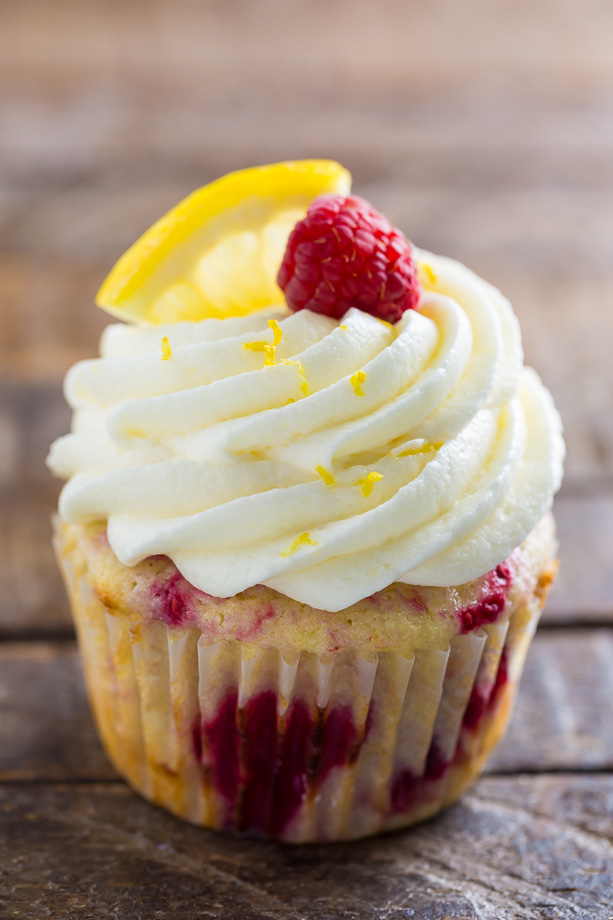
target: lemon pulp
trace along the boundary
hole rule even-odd
[[[289,234],[297,221],[303,217],[311,201],[321,193],[349,194],[352,176],[339,163],[326,160],[305,160],[280,163],[233,172],[193,192],[147,230],[116,263],[97,294],[96,304],[112,314],[127,321],[157,323],[243,315],[284,300],[276,279]]]

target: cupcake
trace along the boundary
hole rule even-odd
[[[496,289],[456,261],[419,250],[366,202],[350,195],[348,171],[329,161],[303,161],[235,172],[197,191],[159,221],[120,259],[98,294],[98,304],[122,320],[104,330],[98,359],[79,362],[66,376],[65,394],[74,412],[72,432],[54,443],[47,463],[65,480],[53,539],[71,603],[93,710],[106,751],[120,774],[146,798],[199,825],[293,842],[331,841],[361,837],[423,821],[454,801],[480,772],[507,725],[525,656],[558,564],[551,503],[560,483],[564,450],[558,413],[535,372],[523,366],[519,328],[510,304]]]

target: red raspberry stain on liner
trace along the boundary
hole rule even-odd
[[[334,709],[324,717],[322,729],[316,768],[315,769],[318,785],[322,784],[329,775],[333,768],[355,760],[359,751],[357,732],[353,714],[349,707],[340,707]]]
[[[502,689],[509,682],[509,670],[508,672],[509,661],[508,650],[504,647],[501,656],[494,685],[491,692],[489,702],[490,708],[495,703]]]
[[[203,723],[198,716],[192,728],[194,757],[204,768],[217,791],[226,803],[226,828],[255,834],[280,835],[296,815],[308,792],[319,789],[335,767],[354,762],[370,729],[369,715],[363,736],[360,740],[350,707],[338,707],[328,712],[319,711],[315,718],[304,701],[297,699],[290,705],[282,720],[278,718],[276,692],[266,691],[252,698],[242,710],[238,710],[238,694],[233,690],[222,701],[214,718]]]
[[[286,715],[286,724],[279,750],[279,765],[275,778],[273,802],[268,825],[272,835],[279,835],[288,826],[299,810],[306,796],[308,785],[308,769],[310,757],[310,742],[313,731],[313,720],[305,702],[297,699],[290,707]]]
[[[432,780],[436,780],[441,778],[449,767],[451,763],[445,757],[439,745],[438,741],[434,736],[428,753],[424,775],[426,779]]]
[[[242,743],[242,758],[241,771],[245,779],[237,825],[240,831],[259,830],[266,832],[274,806],[275,766],[278,760],[277,696],[273,691],[267,691],[249,700],[243,712],[239,716],[242,727],[241,735]]]
[[[401,813],[413,807],[422,796],[425,783],[435,781],[443,777],[452,763],[445,758],[436,738],[433,738],[429,749],[423,774],[418,776],[412,771],[407,769],[399,772],[393,781],[391,789],[390,800],[391,810],[396,813]]]
[[[425,784],[440,779],[454,762],[461,759],[463,755],[461,735],[452,761],[445,758],[436,738],[433,738],[428,754],[423,774],[419,776],[409,770],[401,770],[393,780],[390,799],[391,810],[397,814],[411,809],[423,795]],[[463,728],[474,731],[487,712],[491,711],[503,688],[509,680],[508,667],[508,649],[503,647],[494,683],[488,695],[475,684],[463,718]]]
[[[476,728],[484,714],[490,694],[477,684],[474,684],[463,718],[463,727],[469,730],[473,730]]]
[[[201,731],[194,730],[194,737],[200,736],[200,744],[195,746],[195,753],[200,761],[209,769],[212,782],[219,793],[231,807],[237,798],[240,782],[240,735],[237,721],[238,701],[238,692],[232,691],[222,701],[214,718],[201,725]],[[232,826],[232,820],[228,820],[228,829]]]
[[[378,318],[391,323],[397,322],[406,310],[418,308],[421,293],[413,251],[405,236],[366,201],[356,196],[321,195],[313,201],[304,219],[298,222],[290,235],[277,280],[292,311],[307,309],[339,319],[353,306]]]
[[[362,743],[366,743],[369,737],[374,724],[375,716],[375,710],[376,708],[374,699],[371,698],[367,714],[365,725],[363,738]]]
[[[463,719],[463,726],[470,730],[474,730],[486,712],[492,708],[501,690],[508,681],[508,652],[505,647],[502,651],[493,685],[489,691],[485,690],[477,684],[474,685]]]
[[[203,724],[198,716],[192,728],[194,756],[204,767],[218,793],[226,801],[227,829],[271,836],[281,835],[295,817],[309,791],[316,792],[335,768],[355,762],[374,725],[374,706],[369,707],[363,737],[359,737],[352,711],[349,707],[338,707],[328,712],[319,711],[315,719],[305,701],[297,700],[291,704],[282,720],[278,719],[277,698],[275,691],[265,691],[250,700],[242,711],[238,709],[238,693],[232,690],[221,702],[214,718]],[[424,784],[440,780],[451,765],[434,737],[429,750],[423,775],[419,776],[408,770],[399,771],[392,784],[390,805],[394,812],[407,811],[424,793]],[[464,727],[474,728],[480,719],[494,704],[502,688],[508,680],[508,655],[506,649],[502,653],[495,681],[488,699],[478,697],[474,690],[464,717]],[[462,756],[459,745],[456,757]]]
[[[194,755],[197,762],[202,764],[203,752],[203,746],[202,733],[203,729],[200,715],[195,720],[192,727],[192,740]]]

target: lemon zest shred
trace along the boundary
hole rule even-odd
[[[430,282],[430,283],[435,284],[437,280],[436,275],[430,265],[426,263],[422,263],[421,267],[426,276]]]
[[[262,341],[258,341],[254,342],[250,342],[244,343],[244,349],[256,352],[263,352],[265,357],[264,366],[269,366],[275,364],[274,346]]]
[[[383,479],[383,474],[375,471],[372,471],[367,474],[365,478],[358,480],[355,484],[361,486],[364,497],[368,497],[371,493],[375,484]]]
[[[350,379],[350,383],[354,391],[355,395],[362,397],[365,395],[361,385],[365,382],[366,378],[366,372],[362,370],[358,370],[352,375]]]
[[[336,481],[330,472],[321,465],[316,466],[316,472],[320,475],[326,485],[331,487],[335,485]]]
[[[249,342],[243,344],[244,351],[263,352],[265,356],[265,365],[273,363],[270,359],[270,355],[272,348],[270,344],[261,341]]]
[[[290,366],[297,366],[299,374],[301,383],[300,387],[305,396],[311,395],[310,392],[304,369],[300,361],[291,360],[287,359],[283,363]]]
[[[277,321],[272,319],[267,322],[269,327],[273,333],[273,348],[280,344],[282,337],[283,333]]]
[[[348,327],[344,324],[339,324],[339,327],[337,327],[346,331],[348,331]]]
[[[429,442],[424,444],[419,447],[409,448],[395,455],[396,459],[408,456],[411,456],[429,452],[431,450],[437,450],[442,447],[442,443]]]
[[[163,361],[166,361],[170,359],[172,353],[171,348],[169,341],[168,336],[164,336],[161,343],[161,356]]]
[[[269,319],[268,324],[273,333],[273,344],[262,341],[248,342],[243,344],[244,350],[248,350],[256,352],[263,352],[265,357],[264,366],[270,366],[276,364],[275,350],[276,346],[281,342],[282,336],[282,331],[277,321]]]
[[[310,539],[310,534],[307,531],[296,538],[287,550],[280,554],[283,558],[291,555],[295,552],[302,546],[307,545],[314,546],[319,545]]]
[[[375,317],[381,324],[390,329],[392,329],[393,325],[389,322],[379,317]]]

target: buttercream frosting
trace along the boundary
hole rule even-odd
[[[294,314],[277,305],[244,317],[154,326],[110,325],[103,334],[99,359],[78,362],[65,377],[65,397],[74,411],[72,433],[54,442],[47,462],[55,474],[68,480],[60,497],[60,518],[79,524],[106,519],[109,544],[122,563],[131,567],[150,555],[166,554],[191,584],[213,596],[228,597],[260,583],[311,606],[336,612],[399,580],[416,585],[453,586],[480,577],[507,557],[527,536],[550,506],[561,481],[564,452],[560,420],[550,395],[532,369],[524,367],[518,322],[509,303],[495,288],[454,260],[416,250],[424,289],[419,311],[407,311],[394,327],[353,308],[339,322],[306,310]]]

